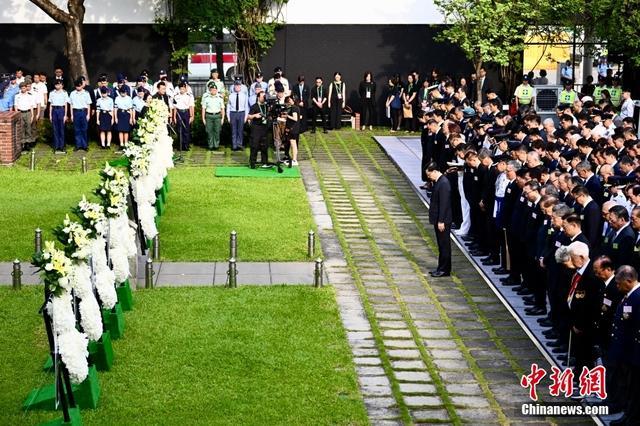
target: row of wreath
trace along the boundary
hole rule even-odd
[[[71,210],[75,218],[67,214],[62,224],[53,230],[58,243],[46,240],[42,251],[34,254],[33,263],[41,272],[47,298],[45,306],[51,321],[54,344],[52,352],[64,365],[72,383],[81,383],[86,379],[89,371],[88,356],[89,341],[98,341],[104,332],[103,327],[102,309],[111,310],[119,300],[115,288],[130,277],[130,259],[137,257],[136,232],[129,219],[128,206],[135,204],[138,221],[147,240],[153,239],[157,233],[155,217],[156,192],[163,187],[168,170],[173,167],[172,140],[167,131],[168,109],[162,101],[152,101],[145,117],[139,120],[134,136],[124,151],[128,173],[124,169],[107,164],[100,174],[101,182],[94,192],[96,202],[89,201],[84,195],[78,205]],[[130,194],[135,202],[129,204]]]

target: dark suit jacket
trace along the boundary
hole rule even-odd
[[[571,324],[576,328],[582,332],[585,337],[595,337],[594,333],[598,316],[597,315],[601,307],[602,301],[602,282],[596,278],[593,272],[593,262],[591,260],[579,280],[570,305],[570,312]]]
[[[446,225],[450,225],[452,222],[451,189],[450,182],[443,174],[435,183],[434,185],[430,202],[429,213],[429,219],[430,223],[435,224],[442,222]]]
[[[604,283],[602,283],[603,289],[603,298],[599,317],[597,321],[597,339],[596,343],[599,344],[602,349],[607,350],[610,346],[612,326],[616,310],[623,296],[624,296],[617,288],[615,280],[612,280],[606,288],[604,288]]]
[[[608,358],[613,362],[629,364],[637,366],[640,365],[640,350],[637,340],[638,329],[640,329],[640,289],[636,289],[630,296],[622,300],[618,306],[615,313],[612,327],[610,347],[608,354]]]
[[[603,247],[603,252],[611,258],[616,268],[622,265],[629,265],[632,263],[633,259],[635,240],[635,233],[629,224],[617,235],[619,236],[611,238]]]
[[[597,176],[593,175],[592,177],[588,179],[584,185],[589,192],[591,197],[594,199],[597,204],[601,205],[603,202],[603,188],[601,183]]]
[[[307,108],[309,105],[309,93],[310,95],[309,87],[305,84],[303,84],[302,92],[302,96],[301,97],[299,85],[295,84],[291,89],[291,91],[294,97],[300,102],[304,102],[304,108]]]
[[[591,247],[595,247],[599,246],[600,238],[602,217],[600,211],[600,209],[594,200],[593,200],[583,207],[580,213],[580,217],[582,222],[582,230],[589,242]]]

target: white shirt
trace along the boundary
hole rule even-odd
[[[40,82],[32,84],[32,89],[38,96],[40,105],[43,107],[46,106],[45,100],[45,96],[44,96],[47,92],[47,88],[46,84],[42,82]]]
[[[633,117],[634,111],[634,101],[630,98],[623,102],[619,116],[622,119],[629,117]]]
[[[24,93],[20,92],[15,95],[14,102],[15,108],[19,111],[25,111],[30,110],[37,107],[36,100],[35,96],[29,92]]]
[[[179,93],[173,97],[174,103],[175,108],[179,110],[184,110],[194,106],[195,105],[194,101],[193,96],[187,93],[183,94]]]

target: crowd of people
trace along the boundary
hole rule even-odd
[[[535,111],[529,76],[525,75],[514,94],[517,107],[506,113],[493,90],[483,90],[477,102],[468,101],[461,87],[450,81],[433,88],[422,104],[418,120],[422,129],[422,163],[424,190],[436,192],[430,182],[437,182],[436,212],[432,217],[441,250],[447,253],[448,233],[450,229],[464,241],[470,254],[501,276],[500,283],[524,298],[525,315],[538,316],[537,321],[548,329],[543,332],[555,354],[574,369],[576,380],[584,367],[591,369],[597,364],[606,366],[610,413],[624,412],[624,417],[611,424],[640,424],[640,296],[638,278],[640,263],[640,143],[633,118],[633,104],[629,91],[621,88],[619,78],[600,78],[599,93],[575,93],[571,80],[565,81],[565,91],[572,95],[561,98],[554,117],[543,119]],[[441,259],[433,276],[450,274],[450,259]],[[444,197],[449,205],[443,208],[443,179],[447,179]]]

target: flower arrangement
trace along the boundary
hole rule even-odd
[[[107,163],[100,174],[102,180],[100,184],[93,193],[98,196],[104,209],[104,213],[107,218],[113,218],[125,214],[127,209],[127,197],[129,193],[129,180],[122,170],[112,167]]]
[[[148,175],[149,170],[149,162],[150,148],[146,145],[128,144],[124,150],[124,154],[129,160],[129,173],[132,178],[137,178]]]
[[[54,241],[45,241],[43,250],[39,253],[35,253],[32,260],[32,264],[37,267],[41,274],[43,282],[54,295],[59,295],[65,290],[70,290],[71,286],[68,278],[72,265],[72,261],[66,256],[64,251],[56,248]]]
[[[54,234],[65,247],[65,254],[73,259],[82,260],[86,260],[90,253],[91,240],[96,236],[95,232],[90,229],[86,229],[80,223],[70,220],[68,213],[63,221],[63,225],[54,228]]]
[[[72,208],[72,212],[79,218],[81,226],[92,231],[94,235],[99,237],[104,234],[107,222],[103,206],[97,203],[89,202],[84,195],[76,207]]]

